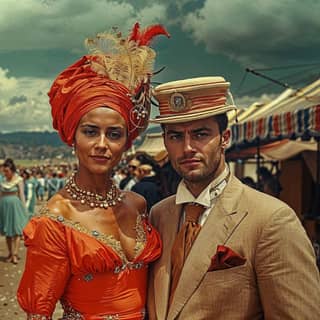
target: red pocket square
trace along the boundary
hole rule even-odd
[[[208,271],[220,270],[237,266],[243,265],[246,261],[246,259],[238,254],[228,247],[223,245],[219,245],[218,244],[216,253],[211,259],[211,264],[208,269]]]

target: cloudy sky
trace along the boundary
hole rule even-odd
[[[165,24],[172,38],[158,37],[153,45],[158,54],[156,68],[167,67],[153,80],[162,82],[197,76],[221,75],[231,82],[231,89],[237,104],[242,108],[254,101],[268,101],[285,88],[247,72],[245,68],[251,68],[267,76],[284,82],[297,89],[319,77],[320,65],[319,51],[320,47],[319,35],[320,25],[320,0],[258,0],[254,1],[238,0],[89,0],[0,0],[0,131],[43,130],[51,130],[50,109],[48,103],[47,92],[53,80],[59,72],[86,53],[83,42],[86,37],[94,36],[97,32],[109,30],[115,25],[126,34],[137,20],[144,26],[156,23]]]

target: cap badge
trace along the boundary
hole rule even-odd
[[[185,110],[187,107],[187,103],[186,98],[183,94],[179,93],[173,93],[170,98],[170,106],[173,111],[178,112]]]

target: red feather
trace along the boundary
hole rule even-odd
[[[129,38],[130,42],[131,40],[136,41],[139,39],[140,31],[140,26],[138,22],[136,22],[133,27],[130,36],[129,34]]]
[[[159,25],[153,25],[146,28],[140,33],[138,41],[137,41],[139,46],[148,45],[149,45],[151,41],[153,38],[154,37],[158,35],[166,35],[169,39],[170,35],[169,34],[163,26],[158,24]]]

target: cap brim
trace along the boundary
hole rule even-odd
[[[164,124],[188,122],[201,119],[220,114],[226,113],[233,110],[236,111],[237,107],[233,105],[227,105],[229,106],[220,107],[216,109],[212,109],[201,111],[190,113],[177,114],[168,116],[158,116],[154,119],[150,119],[149,122],[152,123]]]

